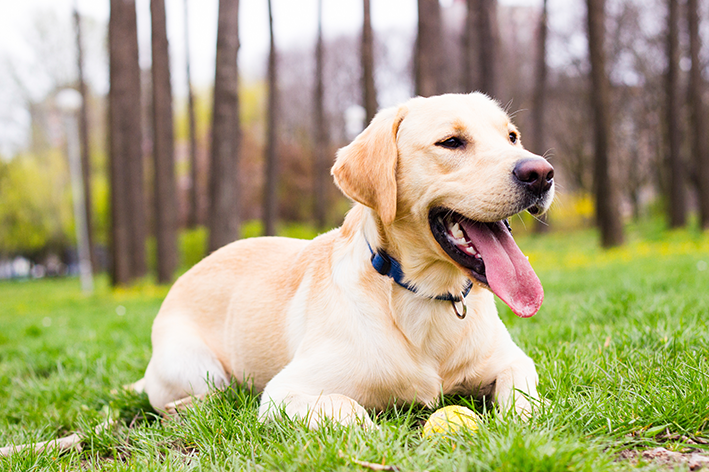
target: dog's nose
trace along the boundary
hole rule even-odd
[[[553,168],[545,159],[539,158],[529,158],[518,161],[514,168],[513,174],[517,181],[524,187],[534,194],[540,196],[551,188],[553,182],[554,172]]]

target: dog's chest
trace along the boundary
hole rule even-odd
[[[380,353],[381,357],[369,362],[361,382],[354,390],[361,393],[358,400],[365,406],[381,409],[393,404],[413,403],[434,404],[442,393],[472,393],[469,380],[471,369],[469,364],[464,362],[451,362],[450,358],[441,360],[436,357],[409,347],[401,347],[401,349],[390,349],[389,353]]]
[[[373,278],[379,285],[367,284],[364,276],[357,277],[357,270],[334,270],[334,277],[326,282],[314,276],[306,276],[290,304],[286,314],[287,338],[292,341],[286,346],[296,365],[308,367],[299,380],[311,386],[314,392],[335,392],[347,395],[366,407],[382,409],[394,403],[434,403],[441,393],[471,392],[470,385],[479,384],[480,360],[489,352],[494,341],[488,322],[495,313],[493,297],[481,298],[471,294],[467,319],[457,319],[450,302],[429,299],[397,288],[392,296],[387,296],[379,279]],[[335,280],[334,286],[329,286],[330,280]]]
[[[383,408],[392,403],[416,403],[433,404],[442,393],[472,393],[472,384],[478,381],[478,350],[470,350],[471,345],[476,345],[486,351],[485,340],[474,339],[476,332],[463,321],[457,319],[448,306],[443,306],[423,317],[421,310],[416,312],[419,318],[406,317],[407,322],[398,323],[386,338],[372,337],[369,352],[377,355],[367,357],[366,380],[356,389],[367,393],[359,400],[370,407]]]

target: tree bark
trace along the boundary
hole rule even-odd
[[[546,150],[545,127],[544,119],[545,117],[546,93],[548,69],[546,59],[547,25],[547,0],[543,0],[543,4],[538,26],[537,37],[537,43],[535,67],[535,81],[533,97],[532,124],[531,151],[543,156]]]
[[[703,98],[704,88],[700,56],[701,48],[701,42],[699,30],[700,18],[697,0],[687,0],[687,9],[690,43],[691,68],[690,72],[689,93],[690,122],[692,141],[692,159],[694,166],[694,179],[697,192],[699,211],[699,227],[705,230],[709,228],[709,155],[707,151],[705,106]]]
[[[190,53],[189,30],[188,0],[184,0],[184,10],[185,22],[184,26],[185,46],[186,75],[188,103],[189,149],[190,175],[191,184],[189,194],[188,227],[195,228],[200,222],[198,213],[199,209],[198,194],[199,196],[198,188],[199,176],[197,160],[197,148],[196,135],[195,112],[194,96],[191,78],[191,64]]]
[[[213,110],[210,184],[209,241],[209,251],[213,251],[239,238],[240,213],[239,208],[238,160],[240,135],[238,90],[238,72],[237,61],[239,44],[238,33],[238,18],[239,0],[219,0],[217,47]]]
[[[323,76],[324,60],[324,52],[322,30],[322,0],[318,0],[318,28],[316,48],[316,81],[314,97],[315,119],[314,180],[314,216],[316,227],[321,230],[325,227],[327,216],[327,181],[329,177],[326,157],[328,144],[327,124],[325,120],[324,99],[324,80]]]
[[[601,234],[601,242],[603,247],[610,247],[622,244],[623,240],[623,230],[622,223],[618,209],[616,192],[609,168],[609,151],[610,117],[609,103],[610,85],[606,70],[605,45],[605,0],[587,0],[588,13],[587,17],[588,25],[589,51],[591,66],[591,96],[593,112],[594,130],[594,187],[596,206],[596,218]]]
[[[442,58],[441,49],[442,40],[441,27],[441,16],[439,0],[418,0],[418,31],[415,49],[414,65],[415,69],[415,94],[426,97],[443,93],[442,82],[440,78]]]
[[[272,2],[268,0],[270,46],[268,60],[268,102],[265,151],[265,179],[263,205],[263,225],[265,235],[270,236],[275,235],[278,210],[277,187],[278,182],[277,137],[276,129],[277,125],[277,71],[275,42],[273,25]]]
[[[363,20],[361,57],[362,63],[362,72],[363,100],[366,113],[366,124],[370,123],[377,111],[378,106],[374,76],[374,46],[373,31],[371,23],[371,15],[370,0],[363,0],[364,19]]]
[[[684,226],[686,222],[686,209],[685,182],[681,150],[680,109],[680,102],[678,98],[679,84],[679,40],[678,36],[679,6],[679,0],[668,0],[667,52],[668,64],[666,79],[666,115],[668,135],[668,145],[667,166],[669,174],[668,216],[670,227],[675,228]]]
[[[111,243],[112,265],[112,284],[125,284],[146,273],[145,250],[146,229],[143,186],[143,172],[140,93],[141,87],[139,66],[135,2],[131,0],[111,0],[110,5],[109,36],[110,72],[109,110],[110,144],[111,215],[112,225]]]
[[[546,152],[545,119],[547,76],[548,69],[546,59],[546,49],[548,25],[547,24],[547,0],[543,0],[542,10],[540,16],[537,34],[537,41],[535,73],[535,82],[533,98],[531,151],[540,155],[544,156]],[[543,220],[537,220],[535,224],[535,232],[542,233],[548,231],[548,216]]]
[[[477,0],[466,0],[466,17],[463,35],[463,42],[462,46],[463,56],[463,70],[461,83],[465,92],[472,92],[476,90],[478,82],[476,70],[477,58],[475,45],[476,43],[475,37],[477,32],[476,7]]]
[[[497,35],[496,14],[497,4],[496,0],[475,0],[475,12],[474,16],[477,21],[478,43],[478,55],[479,83],[478,90],[492,97],[496,97],[497,89],[496,58],[497,58]]]
[[[177,266],[177,206],[175,184],[172,94],[170,74],[169,48],[166,27],[166,16],[164,0],[151,0],[152,54],[153,128],[154,132],[153,149],[154,175],[155,230],[157,253],[157,279],[159,283],[171,282]]]
[[[98,272],[99,270],[94,244],[93,229],[92,183],[90,139],[88,119],[88,93],[84,75],[83,62],[83,47],[82,40],[81,19],[78,10],[74,9],[73,13],[75,26],[77,56],[78,90],[82,98],[82,103],[79,112],[79,131],[81,164],[85,208],[84,209],[89,242],[91,265],[94,273]]]

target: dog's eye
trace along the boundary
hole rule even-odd
[[[436,145],[450,149],[457,149],[465,146],[465,142],[461,139],[457,137],[451,137],[447,139],[436,143]]]
[[[516,144],[519,138],[517,133],[515,131],[511,131],[509,134],[509,139],[512,144]]]

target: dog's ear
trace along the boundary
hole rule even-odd
[[[405,107],[384,109],[377,114],[367,128],[354,139],[352,143],[338,151],[336,160],[331,172],[337,185],[346,196],[374,210],[379,216],[384,224],[390,224],[395,220],[397,195],[396,172],[398,153],[396,139],[399,126],[407,111]]]

